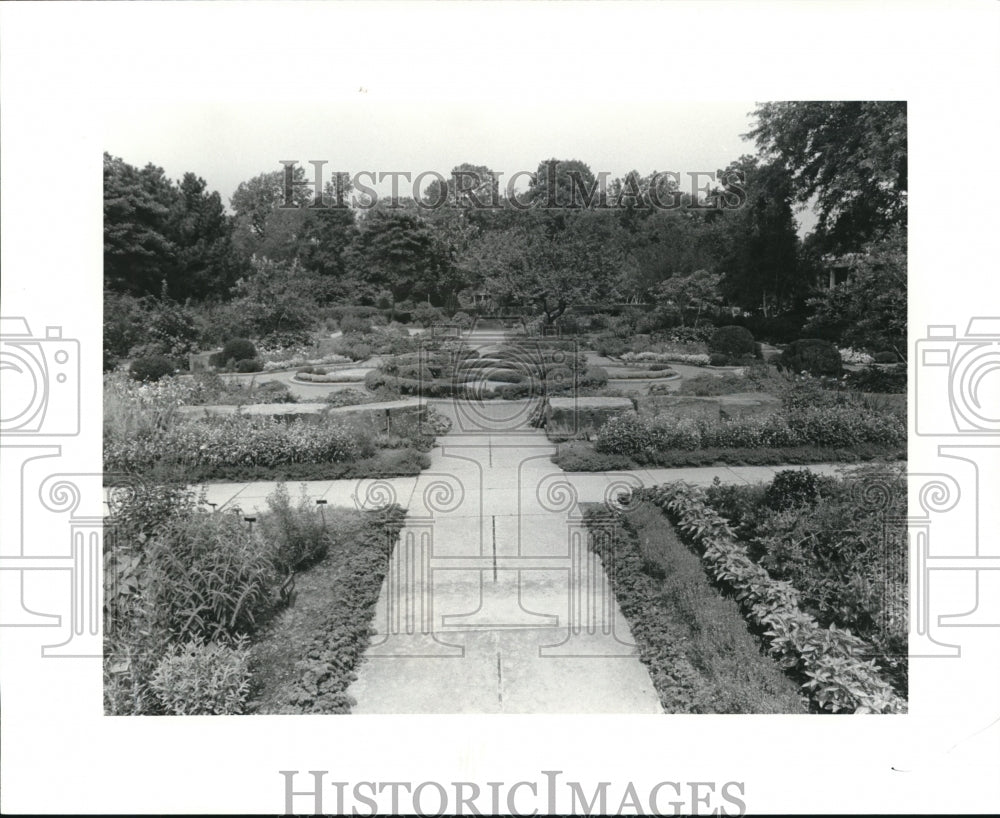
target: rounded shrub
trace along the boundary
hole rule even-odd
[[[807,469],[800,470],[788,469],[778,472],[772,482],[767,487],[764,494],[764,502],[769,508],[780,511],[813,503],[817,497],[817,485],[816,474]]]
[[[777,364],[779,369],[795,373],[804,372],[816,376],[839,376],[842,372],[842,360],[839,350],[833,343],[819,339],[800,339],[789,344],[778,359]]]
[[[873,357],[874,363],[887,364],[893,364],[898,362],[899,358],[895,352],[889,351],[877,352]]]
[[[714,366],[726,366],[729,362],[730,359],[728,355],[718,352],[714,352],[709,357],[709,365]]]
[[[256,347],[249,339],[243,338],[236,338],[230,340],[225,343],[222,350],[219,354],[222,362],[227,362],[231,360],[239,361],[257,358],[258,354]]]
[[[739,358],[745,355],[753,355],[755,351],[755,340],[752,334],[745,327],[730,325],[717,328],[708,340],[709,352],[714,353],[719,353],[731,358]]]
[[[155,382],[165,376],[174,374],[176,367],[174,361],[162,355],[152,355],[139,358],[132,362],[129,373],[134,380],[146,382]]]

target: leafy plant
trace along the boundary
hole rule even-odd
[[[174,715],[236,715],[244,712],[250,689],[250,673],[248,665],[248,650],[245,642],[239,641],[233,646],[213,642],[205,643],[199,639],[171,647],[157,664],[151,678],[151,686],[167,713]]]
[[[806,680],[803,685],[819,708],[828,712],[896,713],[905,711],[905,702],[882,677],[873,659],[868,659],[876,652],[864,640],[832,623],[826,629],[799,607],[800,594],[791,583],[773,579],[766,569],[752,560],[745,546],[738,542],[729,523],[708,505],[705,491],[683,482],[674,482],[649,490],[647,496],[670,516],[680,530],[700,551],[707,568],[715,579],[731,591],[749,618],[762,629],[769,642],[768,650],[784,668],[801,673]]]

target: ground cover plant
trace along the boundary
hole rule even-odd
[[[253,672],[248,712],[261,714],[328,713],[348,713],[355,702],[345,692],[356,676],[356,668],[371,639],[375,606],[404,515],[396,506],[377,512],[364,513],[339,509],[334,509],[335,538],[326,556],[296,578],[294,605],[281,611],[249,649],[249,664]]]
[[[257,515],[256,527],[229,511],[210,512],[195,493],[181,487],[135,483],[117,495],[105,524],[105,711],[110,714],[239,714],[248,710],[251,694],[262,687],[262,668],[254,665],[251,651],[265,623],[294,601],[294,578],[329,560],[347,567],[355,590],[342,596],[347,604],[339,610],[338,621],[360,647],[353,660],[361,655],[371,623],[371,606],[357,602],[377,595],[388,554],[385,550],[397,535],[403,514],[394,507],[376,515],[340,509],[320,510],[304,496],[295,505],[282,485],[268,499],[268,509]],[[342,662],[339,667],[345,687],[354,662]],[[305,645],[295,645],[305,659]]]
[[[761,650],[759,639],[750,633],[735,602],[724,598],[709,583],[697,557],[679,541],[668,519],[653,505],[643,502],[623,513],[589,508],[587,516],[590,547],[600,556],[617,599],[666,713],[802,713],[808,708],[797,688]]]
[[[640,496],[660,507],[701,557],[710,576],[738,601],[747,618],[767,640],[769,653],[790,673],[798,675],[815,708],[823,712],[886,713],[905,713],[906,701],[883,674],[883,668],[876,663],[877,648],[848,629],[831,622],[825,627],[801,605],[801,594],[792,582],[775,579],[764,566],[753,560],[746,544],[740,541],[726,519],[710,505],[705,491],[683,482],[674,482],[643,491]],[[796,497],[802,485],[795,480],[795,492],[776,492],[782,504]]]

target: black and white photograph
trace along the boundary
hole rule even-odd
[[[998,11],[985,3],[915,3],[908,35],[902,3],[74,3],[13,3],[0,11],[3,198],[2,404],[3,808],[5,812],[420,814],[669,814],[982,812],[997,801],[1000,562],[993,505],[1000,483],[1000,314],[988,282],[997,203],[969,179],[995,143]]]

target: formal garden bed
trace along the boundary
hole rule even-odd
[[[566,470],[578,471],[691,465],[734,464],[767,464],[819,462],[850,462],[884,458],[894,460],[905,459],[907,443],[905,401],[895,401],[896,395],[879,396],[861,392],[809,376],[780,376],[765,364],[758,364],[741,375],[707,376],[682,381],[680,389],[668,396],[635,399],[640,411],[623,411],[598,427],[577,428],[576,434],[568,437],[563,428],[550,429],[549,437],[560,444],[552,460]]]
[[[797,471],[779,473],[768,486],[714,486],[706,491],[679,481],[639,492],[632,503],[647,501],[663,511],[702,560],[711,580],[738,602],[751,626],[765,639],[768,652],[808,692],[814,709],[825,712],[905,713],[907,690],[907,567],[905,525],[905,478],[901,469],[880,468],[843,478],[828,478]]]
[[[665,713],[807,713],[807,703],[797,687],[761,649],[760,637],[749,631],[734,600],[723,598],[707,579],[697,557],[679,541],[671,524],[658,509],[646,502],[625,513],[612,514],[603,508],[588,508],[589,546],[601,557],[610,582],[637,646],[640,659],[646,666]]]
[[[110,715],[179,715],[240,714],[296,704],[313,712],[343,712],[350,707],[344,693],[369,639],[375,603],[403,517],[398,507],[370,513],[340,509],[321,510],[304,496],[294,503],[282,484],[268,498],[268,507],[252,524],[227,511],[209,512],[193,490],[138,482],[117,493],[105,525],[104,660],[104,707]],[[315,695],[293,695],[296,686]]]
[[[153,384],[136,384],[123,377],[105,376],[104,467],[109,483],[134,474],[168,482],[181,479],[189,483],[217,480],[324,479],[413,475],[430,464],[426,454],[434,444],[434,432],[446,432],[449,423],[425,405],[395,415],[388,429],[381,417],[371,417],[364,412],[341,414],[331,410],[313,417],[285,418],[239,412],[223,415],[188,416],[180,411],[192,384],[169,378]]]

